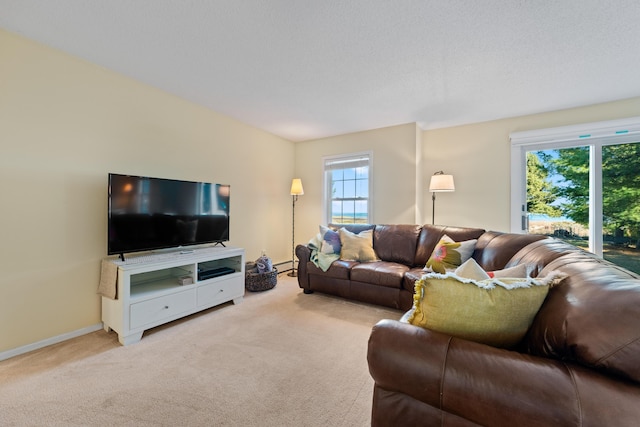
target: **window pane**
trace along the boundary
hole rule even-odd
[[[351,223],[355,222],[355,202],[353,201],[344,201],[343,204],[343,221]]]
[[[339,198],[343,198],[344,197],[343,188],[343,181],[333,181],[332,184],[332,192],[330,197],[333,199]]]
[[[356,197],[361,198],[368,198],[368,181],[366,180],[357,180],[356,183]]]
[[[345,180],[344,183],[344,193],[343,197],[346,198],[355,198],[356,194],[356,181],[354,180]]]
[[[355,179],[356,175],[355,170],[355,168],[349,168],[347,169],[343,169],[344,173],[344,178],[342,179],[349,180]]]
[[[367,223],[368,202],[366,201],[356,201],[355,204],[355,221],[353,222],[360,223]]]
[[[640,182],[638,178],[640,171],[640,143],[629,143],[625,144],[604,146],[602,150],[603,214],[603,257],[616,264],[640,274],[640,254],[638,250],[640,223]]]
[[[368,178],[368,167],[358,167],[360,168],[356,168],[356,178],[359,179],[364,179]]]
[[[527,152],[527,198],[528,232],[532,234],[544,234],[568,241],[575,245],[587,248],[589,232],[589,146],[573,148]]]
[[[342,202],[340,201],[333,201],[331,205],[331,213],[330,222],[335,223],[341,223],[342,221]]]
[[[331,171],[331,177],[333,181],[340,180],[342,180],[344,176],[344,174],[343,169],[335,169]]]

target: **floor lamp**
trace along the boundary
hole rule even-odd
[[[438,171],[432,175],[429,187],[429,191],[432,192],[432,225],[435,224],[435,208],[436,192],[451,192],[455,191],[455,188],[453,176],[444,174],[443,171]]]
[[[297,272],[295,268],[295,205],[297,201],[299,196],[304,194],[304,192],[302,184],[301,179],[295,177],[292,181],[290,193],[292,197],[292,269],[288,276],[293,277],[297,277]]]

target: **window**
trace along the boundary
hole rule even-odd
[[[325,194],[324,200],[325,212],[325,223],[371,223],[371,204],[370,200],[371,186],[371,173],[372,153],[360,153],[348,155],[324,158]]]
[[[511,134],[512,154],[512,231],[550,235],[580,246],[632,271],[640,273],[640,165],[640,117],[622,120],[518,133]]]

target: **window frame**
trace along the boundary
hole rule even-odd
[[[372,225],[373,217],[373,151],[358,152],[336,155],[326,156],[322,157],[323,189],[323,224],[330,224],[332,216],[331,203],[332,205],[331,190],[331,186],[332,182],[330,174],[331,169],[326,168],[333,163],[363,160],[368,161],[368,173],[367,184],[368,188],[367,207],[367,215],[366,222]]]
[[[581,147],[589,147],[590,156],[589,221],[589,250],[599,256],[603,256],[603,216],[602,181],[602,150],[604,146],[628,143],[640,143],[640,116],[624,119],[528,131],[510,133],[511,156],[511,231],[517,233],[526,233],[528,228],[526,210],[526,155],[528,151],[548,150]]]

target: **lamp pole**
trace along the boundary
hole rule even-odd
[[[288,273],[288,276],[293,277],[297,277],[297,273],[295,267],[295,206],[298,196],[293,194],[292,199],[292,268],[290,273]]]
[[[299,196],[304,194],[304,190],[302,184],[301,178],[293,178],[290,193],[292,197],[292,267],[291,271],[287,276],[293,277],[297,277],[297,272],[295,268],[295,206]]]
[[[432,225],[436,224],[435,223],[435,203],[436,197],[435,192],[432,192]]]

